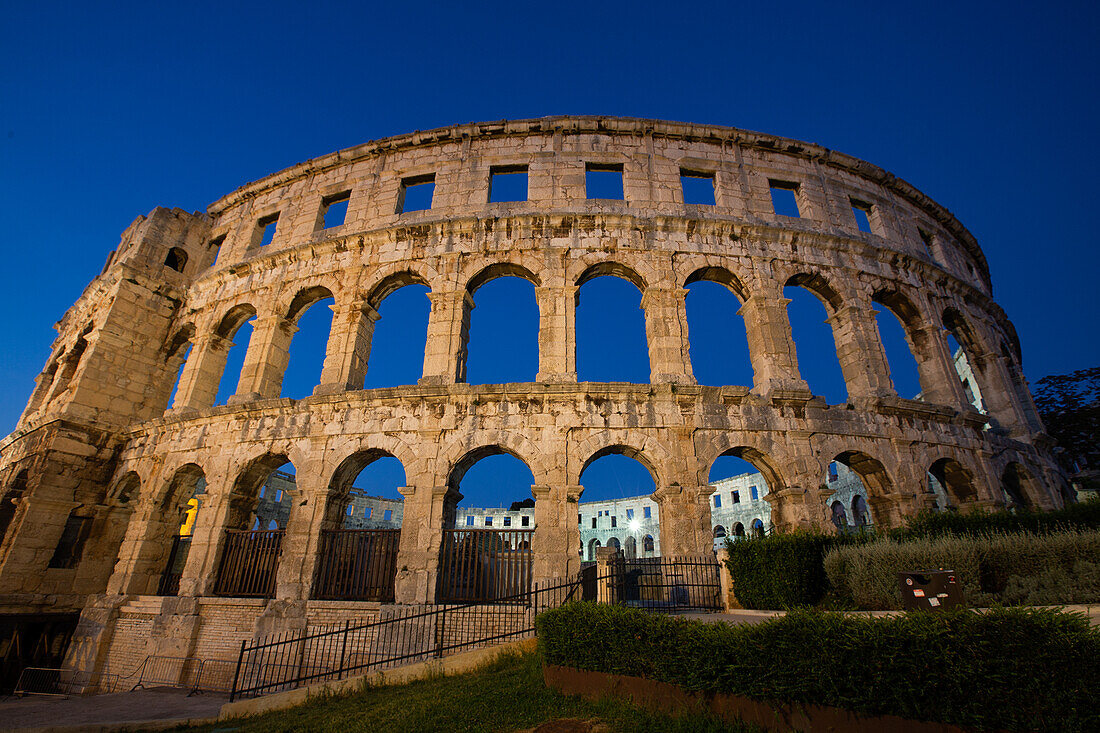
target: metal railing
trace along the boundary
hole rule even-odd
[[[527,592],[476,603],[383,607],[377,620],[369,623],[346,623],[327,628],[277,634],[256,642],[243,641],[229,698],[260,695],[435,658],[486,645],[532,636],[537,613],[569,601],[598,600],[663,612],[694,609],[721,609],[718,566],[713,556],[687,558],[612,559],[603,575],[597,575],[597,567],[591,566],[567,581],[536,585]]]
[[[138,680],[128,689],[133,690],[151,687],[174,687],[187,689],[189,696],[203,691],[218,692],[229,692],[232,684],[232,674],[235,668],[234,662],[227,660],[211,660],[194,657],[177,657],[150,655],[142,663],[136,672],[127,677],[129,681],[136,675]]]
[[[493,529],[444,529],[442,539],[437,596],[439,602],[466,602],[489,601],[519,595],[531,589],[532,573],[532,561],[531,544],[534,534],[533,530]]]
[[[117,675],[100,675],[94,676],[72,669],[37,667],[26,667],[20,673],[12,694],[19,696],[34,695],[67,697],[73,695],[79,695],[113,691],[117,683]]]
[[[374,529],[370,530],[329,530],[322,533],[318,573],[311,597],[318,599],[347,600],[393,601],[397,556],[401,529]]]
[[[178,596],[179,584],[186,561],[191,543],[192,537],[188,536],[175,536],[166,566],[159,585],[157,594],[161,596]]]
[[[284,529],[251,531],[231,530],[226,531],[225,545],[213,594],[223,596],[271,598],[274,594],[276,575]]]

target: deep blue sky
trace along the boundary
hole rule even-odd
[[[54,324],[96,274],[128,223],[158,205],[197,210],[238,186],[294,163],[379,137],[461,122],[562,114],[612,114],[732,125],[812,141],[871,161],[906,179],[953,211],[979,240],[990,262],[996,298],[1018,327],[1030,380],[1100,364],[1093,279],[1099,261],[1092,215],[1098,151],[1091,137],[1097,127],[1098,11],[1092,3],[927,3],[898,10],[876,3],[825,4],[631,3],[553,7],[487,2],[466,8],[456,3],[264,5],[261,11],[222,3],[86,5],[44,2],[7,5],[0,29],[0,213],[6,266],[0,272],[9,307],[0,332],[5,347],[0,365],[0,433],[11,430],[48,355]],[[810,383],[833,403],[845,396],[826,364]],[[796,333],[822,324],[809,302],[804,318],[794,313]],[[692,332],[723,334],[731,323],[706,324],[693,317]],[[471,381],[486,381],[494,365],[470,363]],[[722,303],[716,294],[693,290],[691,300]],[[704,381],[736,380],[696,367]],[[913,391],[899,372],[900,392]]]

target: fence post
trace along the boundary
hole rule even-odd
[[[737,601],[731,573],[728,566],[729,554],[728,548],[724,545],[719,548],[717,558],[719,565],[719,583],[720,599],[722,606],[724,612],[728,612],[732,609],[737,609],[741,608],[741,604]]]
[[[446,614],[447,606],[444,604],[442,608],[441,615],[440,626],[436,641],[435,657],[439,659],[442,655],[442,647],[445,630]]]
[[[350,627],[350,619],[345,621],[345,629],[343,637],[340,661],[340,665],[338,671],[338,675],[337,679],[342,679],[346,664],[346,652]]]
[[[242,640],[241,649],[236,667],[232,686],[231,688],[229,701],[233,702],[236,696],[238,682],[247,643],[247,640]]]

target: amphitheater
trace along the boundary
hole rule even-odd
[[[929,475],[960,510],[1017,504],[1048,508],[1063,504],[1061,481],[1021,371],[1020,347],[1014,328],[995,301],[983,250],[949,211],[885,169],[817,145],[726,127],[610,117],[553,117],[455,126],[383,139],[304,162],[232,191],[198,214],[160,207],[132,222],[104,267],[56,326],[59,335],[15,431],[0,443],[0,610],[10,627],[52,617],[67,632],[41,633],[55,656],[82,670],[123,669],[149,654],[233,661],[242,642],[265,634],[375,616],[388,604],[430,604],[445,599],[442,577],[463,474],[483,456],[510,453],[532,470],[533,526],[511,547],[529,554],[529,583],[567,577],[580,569],[581,472],[602,455],[622,454],[640,461],[653,476],[662,556],[712,553],[710,468],[721,455],[742,457],[763,476],[775,531],[814,526],[832,532],[827,474],[833,461],[859,475],[876,525],[891,526],[936,502]],[[645,384],[578,382],[575,323],[578,289],[601,275],[625,279],[641,291],[651,376]],[[487,282],[507,275],[532,282],[538,303],[538,374],[531,383],[465,384],[468,331],[475,293]],[[320,592],[355,475],[378,457],[398,458],[407,474],[400,529],[369,546],[389,563],[382,582],[360,591]],[[698,386],[690,360],[684,288],[698,281],[718,282],[737,298],[747,333],[753,384]],[[409,283],[429,287],[431,304],[421,380],[405,386],[363,390],[378,309],[387,297]],[[827,310],[849,398],[839,405],[812,394],[801,374],[782,291],[789,285],[811,290]],[[312,305],[332,297],[334,314],[319,385],[304,399],[279,398],[297,320]],[[899,317],[919,369],[921,399],[897,396],[873,313],[877,304]],[[295,473],[284,527],[249,536],[260,489],[275,469],[290,461]],[[234,397],[214,405],[229,348],[241,324],[255,323]],[[965,393],[948,338],[958,343],[983,398],[980,412]],[[494,202],[491,182],[505,174],[526,178],[526,197]],[[591,198],[585,182],[595,172],[621,180],[621,197]],[[708,202],[685,202],[684,185],[701,183],[712,195]],[[792,197],[797,210],[777,214],[775,200]],[[342,222],[332,224],[329,211],[347,207]],[[428,187],[428,206],[409,204]]]

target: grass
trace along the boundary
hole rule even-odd
[[[532,728],[546,721],[569,718],[601,723],[614,732],[689,733],[725,732],[755,733],[761,729],[746,725],[731,725],[709,715],[689,714],[675,717],[650,713],[618,700],[605,699],[594,703],[550,689],[543,682],[540,655],[531,654],[504,656],[484,667],[467,674],[420,681],[401,686],[373,687],[346,696],[322,698],[299,707],[248,718],[231,719],[214,725],[185,729],[196,731],[250,732],[303,731],[371,732],[470,731],[513,731]]]

